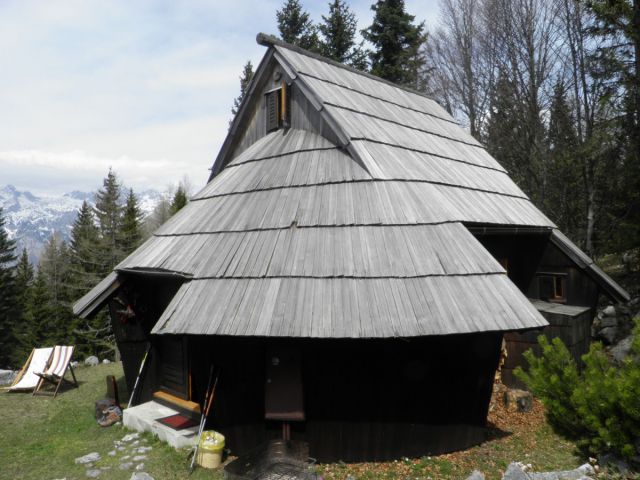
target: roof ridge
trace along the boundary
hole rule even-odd
[[[351,72],[388,85],[428,99],[438,104],[433,98],[426,94],[410,87],[398,84],[366,72],[357,69],[328,58],[321,55],[304,49],[300,47],[286,42],[272,35],[259,32],[256,37],[256,42],[260,45],[268,47],[273,46],[279,46],[296,52],[331,65]]]

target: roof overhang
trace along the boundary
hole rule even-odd
[[[123,281],[116,272],[112,272],[100,282],[91,290],[73,305],[73,314],[82,318],[86,318],[90,317],[106,304],[122,285]]]
[[[631,297],[628,292],[597,266],[595,262],[558,229],[554,229],[551,234],[550,241],[554,245],[589,275],[595,281],[605,294],[613,300],[621,303],[629,301]]]

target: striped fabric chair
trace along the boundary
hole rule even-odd
[[[50,395],[52,393],[41,389],[46,382],[55,385],[55,389],[53,393],[54,399],[62,383],[64,382],[77,388],[78,384],[72,367],[70,363],[74,348],[73,346],[55,346],[52,353],[49,361],[45,369],[41,372],[34,372],[40,379],[36,387],[33,392],[33,395],[40,394],[45,394]],[[73,382],[64,378],[67,370],[70,370],[73,380]]]

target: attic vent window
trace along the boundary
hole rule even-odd
[[[282,127],[287,128],[289,127],[291,86],[287,86],[285,82],[283,82],[282,86],[266,93],[265,97],[266,109],[266,129],[267,133],[278,129]]]

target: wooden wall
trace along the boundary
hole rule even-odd
[[[149,333],[172,298],[179,288],[180,282],[156,277],[145,277],[134,275],[127,275],[120,291],[109,303],[110,316],[117,346],[121,355],[127,388],[131,392],[138,374],[141,361],[151,340]],[[151,398],[151,388],[156,382],[155,357],[151,355],[148,362],[148,367],[140,400],[145,401]],[[122,313],[130,303],[136,316],[129,319]]]
[[[538,272],[566,274],[565,299],[562,305],[588,307],[584,313],[567,315],[557,313],[541,312],[550,323],[549,327],[521,333],[513,332],[505,334],[508,356],[502,372],[502,378],[505,385],[516,388],[524,388],[523,384],[514,377],[513,370],[518,366],[526,367],[523,353],[532,347],[538,355],[537,338],[541,333],[549,338],[560,337],[570,350],[576,360],[580,363],[580,357],[588,351],[591,338],[590,329],[595,313],[599,293],[597,284],[556,247],[548,241],[548,236],[543,234],[498,234],[494,235],[478,235],[478,240],[499,260],[506,258],[508,263],[508,275],[528,298],[541,299]]]
[[[524,384],[516,378],[513,372],[518,365],[526,369],[527,363],[523,355],[527,350],[532,349],[536,355],[540,355],[541,351],[537,339],[542,333],[550,340],[556,337],[560,338],[567,347],[576,361],[580,361],[581,356],[588,351],[591,338],[591,331],[592,315],[590,309],[582,309],[582,313],[570,315],[545,311],[541,311],[542,315],[547,319],[550,325],[543,329],[536,329],[521,333],[515,332],[506,333],[504,337],[506,342],[508,355],[502,369],[502,380],[505,385],[514,388],[525,388]]]
[[[226,337],[191,337],[190,341],[195,388],[202,397],[209,363],[214,362],[222,367],[214,410],[207,427],[221,431],[227,438],[227,444],[235,454],[241,454],[269,439],[280,436],[281,423],[264,420],[264,395],[266,355],[267,348],[284,345],[288,348],[299,348],[302,353],[302,368],[306,422],[291,422],[292,437],[309,441],[312,455],[322,461],[349,461],[394,459],[405,455],[418,456],[465,448],[484,440],[485,424],[502,335],[494,333],[401,340],[285,340]]]

